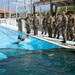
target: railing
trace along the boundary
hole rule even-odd
[[[14,18],[6,18],[8,19],[4,18],[2,19],[0,19],[0,24],[12,25],[16,25],[17,23],[16,24],[16,19]]]
[[[17,26],[16,18],[6,18],[8,19],[4,18],[2,19],[0,19],[0,25],[10,25]],[[26,21],[22,20],[22,26],[25,27],[25,22]]]
[[[4,19],[0,19],[0,24],[5,23],[6,23],[6,20]]]

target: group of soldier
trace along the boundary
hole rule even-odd
[[[68,13],[67,14],[64,10],[62,13],[62,15],[58,14],[54,17],[56,18],[54,18],[49,14],[51,13],[47,13],[47,15],[45,15],[42,21],[42,33],[43,35],[45,31],[45,35],[48,31],[48,37],[53,38],[51,37],[56,38],[56,36],[58,40],[60,36],[61,33],[63,38],[63,39],[62,43],[66,43],[66,40],[70,40],[73,41],[71,40],[75,41],[74,33],[75,34],[74,32],[75,28],[75,17],[71,11]],[[24,19],[26,24],[26,28],[27,34],[30,34],[32,26],[34,30],[34,35],[38,35],[38,30],[40,23],[40,19],[38,15],[37,14],[36,12],[35,14],[32,18],[29,13],[28,16],[25,18],[23,18]],[[22,18],[18,18],[20,19],[17,19],[18,25],[18,31],[22,32],[22,27],[21,20]]]
[[[48,35],[51,39],[52,37],[52,33],[54,32],[53,38],[55,38],[59,39],[61,33],[63,38],[63,41],[60,42],[65,43],[66,43],[66,39],[67,40],[75,41],[75,34],[74,36],[75,32],[74,34],[75,30],[74,32],[75,28],[75,16],[74,16],[72,11],[71,11],[67,13],[64,11],[63,10],[62,15],[58,14],[57,15],[55,19],[54,19],[48,12],[46,16],[45,14],[45,16],[42,23],[43,27],[42,33],[43,35],[44,30],[46,35],[46,29],[48,31]]]
[[[30,34],[32,26],[33,26],[34,30],[34,35],[38,35],[38,31],[39,23],[39,16],[37,14],[36,12],[35,15],[34,14],[33,19],[29,13],[27,16],[28,17],[22,18],[21,19],[20,14],[18,14],[18,18],[16,19],[18,27],[18,31],[21,32],[22,32],[23,28],[22,30],[23,27],[22,26],[22,19],[25,20],[25,26],[27,34]]]

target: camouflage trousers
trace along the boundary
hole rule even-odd
[[[30,34],[31,30],[30,26],[28,25],[26,25],[26,30],[27,34]]]
[[[30,34],[31,29],[29,28],[31,27],[27,27],[26,30],[27,34]]]
[[[34,26],[34,35],[38,35],[38,26]]]
[[[59,39],[60,35],[60,28],[56,28],[58,27],[54,28],[54,36],[53,37],[55,38],[57,34],[57,39]]]
[[[44,26],[42,28],[42,35],[45,31],[45,35],[47,31],[47,28],[48,27]]]
[[[61,32],[62,30],[63,41],[66,42],[67,36],[66,34],[67,30],[66,28],[62,28]]]
[[[69,28],[67,28],[67,33],[66,31],[67,39],[68,41],[70,39]]]
[[[49,24],[49,26],[47,26],[48,34],[48,36],[52,38],[52,28]]]
[[[72,28],[70,27],[68,32],[71,40],[75,39],[74,38],[74,28]]]
[[[22,25],[20,23],[18,26],[18,31],[21,32],[22,32]]]

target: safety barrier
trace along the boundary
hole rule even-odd
[[[2,24],[7,25],[11,25],[16,26],[17,25],[16,18],[6,18],[8,19],[4,18],[2,19],[0,19],[0,24],[4,25]],[[26,21],[22,20],[22,26],[25,27],[25,22]]]

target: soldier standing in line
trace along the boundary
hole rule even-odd
[[[38,29],[40,22],[39,24],[40,20],[39,22],[39,16],[37,14],[36,12],[33,18],[33,23],[34,31],[34,35],[38,35]]]
[[[42,28],[42,35],[45,31],[45,36],[46,34],[47,25],[46,14],[43,19],[42,24],[43,25]]]
[[[75,43],[75,26],[74,28],[74,40],[73,40]],[[75,21],[75,14],[74,16],[74,23]],[[75,25],[75,23],[73,24]],[[75,44],[74,45],[75,47]]]
[[[18,14],[18,18],[16,19],[18,27],[18,33],[19,31],[18,39],[21,39],[22,35],[21,36],[22,28],[22,22],[20,16],[20,14]]]
[[[54,29],[54,39],[56,36],[57,34],[57,39],[59,39],[60,33],[61,22],[62,20],[59,13],[58,15],[57,13],[57,18],[55,20],[54,26],[55,24]]]
[[[71,42],[74,38],[74,31],[75,23],[75,19],[73,15],[73,12],[69,12],[69,17],[68,22],[69,20],[68,24],[69,22],[68,26],[69,24],[69,30],[70,38]]]
[[[49,14],[51,13],[47,13],[47,27],[48,33],[48,37],[51,37],[52,39],[52,31],[53,19],[51,15]]]
[[[70,38],[69,31],[69,22],[68,20],[67,30],[67,34],[66,32],[67,36],[67,40],[71,39]],[[69,19],[69,12],[67,12],[66,15]]]
[[[30,34],[31,31],[32,19],[29,13],[28,15],[25,19],[26,23],[26,30],[27,34]]]
[[[62,31],[63,40],[62,43],[66,43],[66,42],[67,36],[66,38],[67,34],[66,36],[68,22],[68,17],[66,16],[66,12],[64,10],[62,13],[62,21],[61,25]]]

